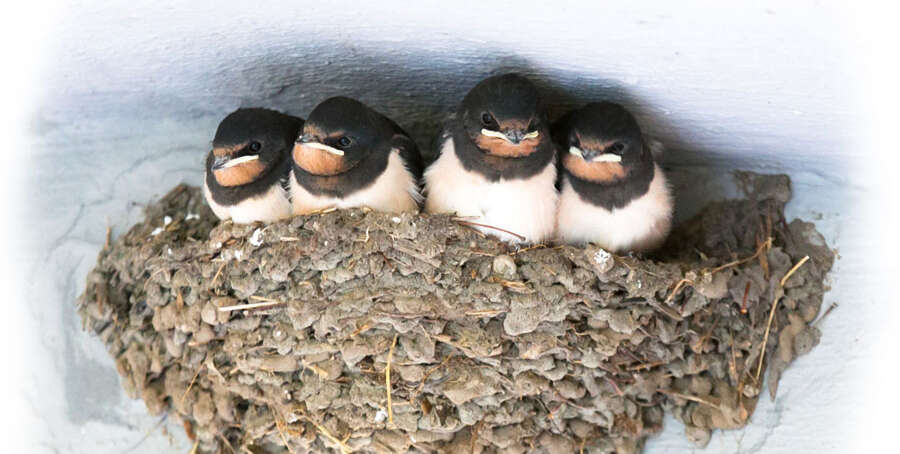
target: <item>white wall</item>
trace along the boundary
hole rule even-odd
[[[587,100],[613,99],[634,109],[646,131],[672,148],[664,159],[679,190],[680,214],[691,213],[700,202],[728,194],[723,172],[733,168],[789,172],[796,181],[797,198],[790,213],[813,219],[842,254],[826,304],[839,299],[845,306],[826,321],[824,343],[786,373],[776,404],[764,400],[747,431],[717,434],[707,452],[843,452],[852,447],[850,428],[839,423],[852,415],[853,369],[874,359],[862,346],[878,343],[872,338],[853,337],[859,326],[878,322],[872,311],[854,310],[855,288],[867,278],[858,272],[867,252],[876,248],[851,209],[873,185],[855,170],[860,154],[858,75],[860,41],[848,24],[846,11],[820,1],[762,1],[733,5],[722,2],[575,2],[527,0],[462,4],[447,2],[249,2],[220,0],[216,2],[78,2],[53,12],[37,81],[38,99],[28,106],[28,187],[41,188],[28,196],[20,261],[29,300],[31,373],[24,384],[39,450],[73,452],[158,452],[169,444],[137,403],[122,395],[112,364],[99,342],[81,333],[71,305],[103,242],[107,222],[119,233],[140,217],[139,205],[180,181],[200,183],[200,164],[218,120],[238,106],[266,106],[305,116],[317,101],[338,93],[357,97],[395,118],[427,147],[441,119],[476,81],[500,69],[521,71],[538,81],[555,110]],[[688,446],[677,423],[670,420],[662,437],[651,442],[647,452],[682,452]],[[169,426],[182,453],[188,449],[177,425]]]
[[[304,116],[318,100],[340,93],[356,96],[395,117],[417,133],[421,144],[430,140],[436,118],[453,107],[472,84],[500,67],[532,74],[549,90],[548,102],[569,104],[608,97],[636,109],[646,129],[680,151],[677,162],[734,161],[773,167],[816,165],[849,156],[852,119],[849,94],[855,69],[847,48],[847,25],[841,11],[817,1],[767,1],[733,5],[720,2],[647,2],[643,5],[621,5],[634,2],[472,2],[466,5],[449,2],[269,2],[266,6],[237,1],[193,2],[187,7],[127,2],[92,2],[67,9],[53,34],[54,50],[48,62],[43,115],[50,122],[58,115],[92,120],[118,114],[137,121],[215,119],[240,105],[268,105]]]

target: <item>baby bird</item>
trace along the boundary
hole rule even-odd
[[[291,207],[286,188],[287,179],[290,169],[290,150],[303,123],[302,119],[271,110],[259,108],[241,108],[226,116],[219,125],[212,143],[212,149],[206,157],[203,193],[213,212],[222,220],[231,219],[236,223],[269,222],[291,216]]]
[[[417,211],[421,198],[418,182],[422,167],[421,156],[415,143],[395,122],[358,101],[344,97],[333,97],[322,102],[311,112],[300,136],[293,147],[290,192],[294,214],[304,214],[328,208],[346,208],[366,206],[375,210],[389,212]]]
[[[617,253],[650,251],[662,245],[670,231],[673,201],[664,174],[658,166],[635,118],[621,105],[608,102],[592,103],[571,112],[554,124],[553,135],[561,154],[561,179],[560,200],[557,218],[557,234],[562,241],[576,244],[592,242],[607,250]]]
[[[472,221],[480,231],[512,243],[526,244],[542,242],[552,237],[557,203],[555,153],[548,124],[535,86],[524,77],[514,73],[489,78],[479,83],[465,96],[455,116],[451,118],[437,142],[439,156],[424,174],[426,196],[425,211],[432,213],[453,213]]]

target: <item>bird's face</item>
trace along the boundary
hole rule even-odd
[[[546,121],[540,105],[536,88],[524,77],[514,74],[507,74],[486,79],[474,87],[464,99],[459,113],[466,133],[481,151],[490,155],[508,158],[524,157],[536,151],[541,142],[547,139],[548,131]]]
[[[265,109],[239,109],[226,117],[220,124],[213,141],[208,171],[212,173],[218,183],[222,186],[229,187],[245,185],[257,180],[280,162],[293,142],[299,128],[299,119]]]
[[[568,129],[558,141],[561,148],[563,164],[569,172],[581,179],[597,182],[613,182],[626,178],[633,168],[647,157],[640,128],[633,116],[621,106],[613,103],[593,103],[575,112]]]
[[[293,159],[296,166],[313,175],[331,176],[343,173],[353,168],[365,159],[373,152],[389,146],[393,134],[390,128],[379,115],[360,102],[345,97],[335,97],[322,102],[313,110],[304,126],[302,133],[293,146]]]

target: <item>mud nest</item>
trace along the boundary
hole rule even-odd
[[[703,446],[713,429],[741,427],[748,422],[768,372],[768,390],[774,399],[778,378],[792,360],[817,344],[820,334],[815,325],[834,255],[812,224],[798,220],[786,224],[782,211],[791,194],[788,177],[739,173],[747,199],[714,203],[675,231],[665,250],[652,259],[614,255],[595,247],[544,246],[516,250],[443,216],[391,215],[359,209],[304,216],[264,226],[217,223],[196,187],[179,186],[147,209],[146,219],[103,249],[78,304],[84,327],[105,342],[129,395],[142,398],[151,414],[177,413],[201,452],[461,452],[638,453],[646,437],[660,431],[665,410],[686,424],[686,437]]]

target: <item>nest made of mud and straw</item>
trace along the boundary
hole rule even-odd
[[[646,437],[660,431],[665,410],[685,424],[687,437],[703,446],[714,429],[743,427],[753,411],[767,370],[772,397],[785,366],[819,342],[815,324],[833,254],[810,222],[784,222],[783,209],[791,194],[788,177],[740,173],[747,199],[715,203],[674,232],[666,249],[654,260],[612,255],[596,247],[545,246],[516,249],[474,231],[448,216],[393,215],[358,209],[303,216],[263,226],[217,223],[197,189],[181,185],[147,209],[146,219],[103,249],[78,305],[85,328],[105,342],[129,394],[144,399],[150,414],[178,415],[200,452],[459,452],[638,453]]]

